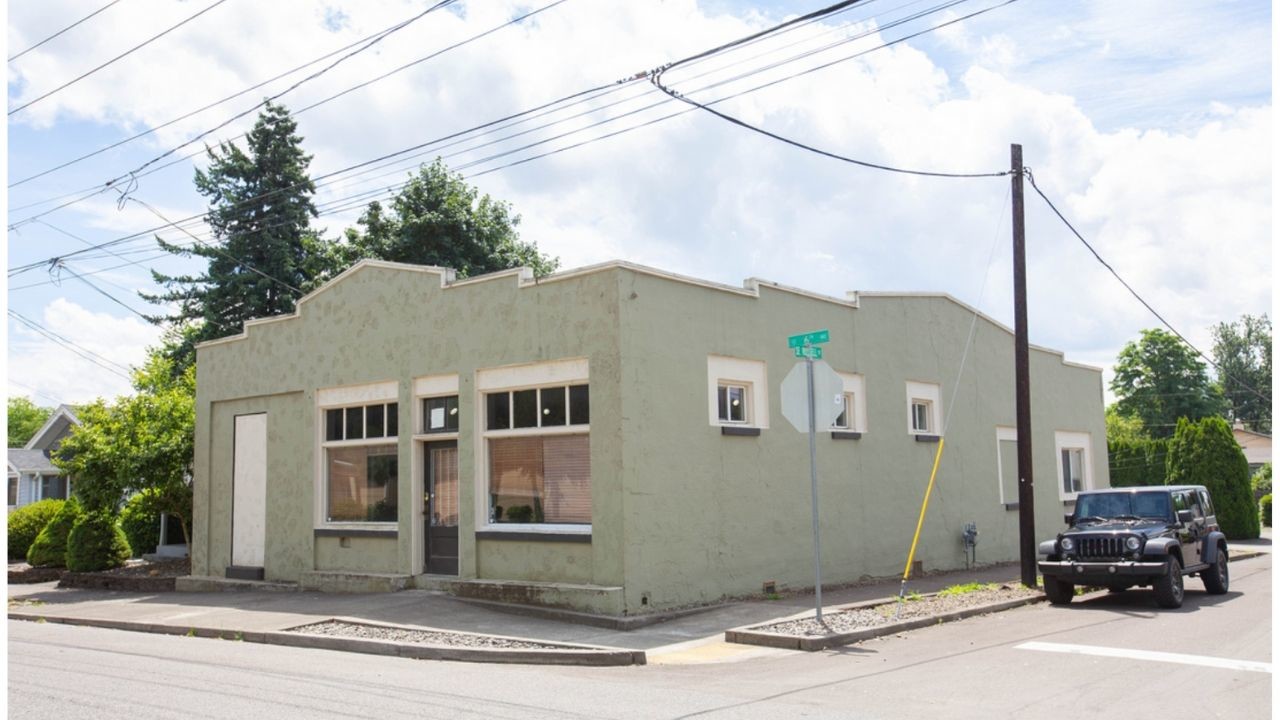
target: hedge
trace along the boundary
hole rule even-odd
[[[83,514],[78,502],[74,498],[65,502],[59,510],[40,532],[29,548],[26,561],[32,566],[65,567],[65,556],[68,536],[76,522]]]
[[[1261,524],[1266,527],[1272,527],[1272,494],[1266,494],[1259,501],[1261,517]]]
[[[1270,462],[1267,462],[1254,474],[1251,480],[1254,496],[1260,498],[1265,495],[1270,495],[1272,492],[1272,466]]]
[[[1258,504],[1252,492],[1247,460],[1234,438],[1229,425],[1222,417],[1208,417],[1197,421],[1180,419],[1169,447],[1167,483],[1171,485],[1204,485],[1212,496],[1218,522],[1228,539],[1256,539],[1260,533]]]
[[[1112,440],[1108,442],[1110,482],[1112,487],[1156,486],[1166,484],[1169,441],[1165,439],[1144,439],[1132,441]]]
[[[152,509],[150,500],[156,492],[149,488],[133,496],[126,502],[120,514],[120,525],[135,556],[154,552],[158,543],[160,531],[160,515]]]
[[[67,540],[66,563],[68,570],[79,572],[99,571],[122,566],[131,557],[131,551],[125,535],[112,515],[104,511],[96,511],[80,518],[75,524]]]
[[[64,500],[51,498],[20,507],[8,515],[8,559],[13,560],[25,559],[30,547],[38,535],[64,504]]]

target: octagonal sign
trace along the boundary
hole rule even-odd
[[[829,429],[843,410],[843,400],[844,384],[839,375],[824,361],[814,361],[813,365],[814,381],[815,423],[818,430]],[[800,432],[809,433],[808,416],[808,396],[806,362],[798,362],[781,383],[782,415]]]

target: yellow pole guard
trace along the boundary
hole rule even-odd
[[[903,576],[903,584],[908,580],[926,513],[931,493],[934,486],[942,452],[945,444],[945,438],[940,438],[928,485],[922,506]]]

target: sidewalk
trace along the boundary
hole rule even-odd
[[[649,651],[650,662],[663,662],[663,655],[681,656],[690,661],[722,660],[731,655],[759,654],[760,649],[722,647],[723,631],[797,613],[813,607],[813,593],[789,595],[776,600],[753,599],[736,601],[633,630],[613,630],[505,611],[495,605],[458,599],[436,591],[410,590],[392,593],[348,594],[255,591],[151,594],[56,588],[54,583],[9,586],[10,612],[46,617],[98,621],[121,621],[181,629],[190,627],[209,628],[235,633],[274,632],[335,617],[448,630]],[[908,590],[926,593],[964,582],[1017,582],[1018,565],[1006,565],[934,574],[911,580]],[[825,606],[894,597],[900,588],[897,578],[822,593]],[[1269,530],[1264,539],[1232,543],[1233,556],[1271,551]]]

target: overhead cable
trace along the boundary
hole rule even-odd
[[[120,0],[112,0],[111,2],[69,25],[50,35],[24,50],[6,59],[8,62],[12,62],[29,52],[60,36],[120,2]]]

